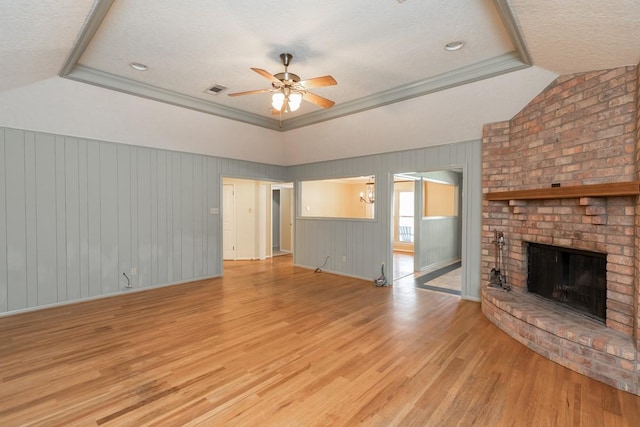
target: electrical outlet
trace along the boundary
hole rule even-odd
[[[131,267],[131,274],[132,276],[137,274],[137,268],[133,267],[132,269]]]
[[[347,261],[346,255],[343,255],[342,260],[342,261],[346,263]]]

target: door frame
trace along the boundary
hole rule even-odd
[[[461,214],[461,233],[460,238],[461,242],[461,298],[468,297],[468,283],[473,278],[468,270],[467,263],[468,252],[467,243],[468,224],[470,220],[469,215],[468,174],[468,166],[465,164],[453,164],[434,168],[422,168],[418,167],[419,172],[428,172],[444,170],[453,170],[461,172],[462,176],[461,197],[460,216]],[[414,239],[414,270],[416,267],[416,258],[420,250],[419,225],[418,223],[422,216],[418,214],[418,209],[422,204],[422,192],[416,190],[414,195],[415,201],[416,215],[414,219],[415,224]],[[393,278],[393,224],[389,224],[390,234],[390,251],[387,255],[387,261],[390,267],[389,276]],[[393,172],[388,174],[388,196],[392,201],[394,189],[394,176],[400,174],[401,176],[404,172]],[[389,203],[388,209],[389,221],[393,218],[393,204]]]
[[[292,254],[294,251],[294,241],[295,243],[294,235],[295,213],[295,193],[294,189],[295,187],[293,182],[275,182],[271,184],[271,195],[276,190],[280,191],[279,216],[279,235],[280,251]],[[282,224],[283,212],[286,208],[288,210],[287,215],[290,221],[291,222],[285,226],[289,228],[289,234],[290,240],[287,242],[289,249],[282,249],[283,236],[283,232],[285,225]],[[283,190],[290,190],[290,202],[288,206],[283,206],[282,201]],[[272,216],[271,221],[271,226],[270,233],[273,234],[273,223],[274,219]],[[273,257],[272,249],[273,245],[271,245],[271,257]]]
[[[235,188],[235,184],[226,184],[222,183],[222,219],[221,223],[222,233],[221,232],[222,240],[222,260],[236,260],[237,256],[236,250],[237,244],[236,219],[236,211]],[[229,242],[225,238],[225,218],[230,218],[232,218],[233,228],[232,233],[233,237],[232,241],[233,245],[233,258],[225,258],[225,244]],[[226,206],[225,200],[225,191],[230,187],[232,194],[232,201],[231,212],[227,211],[228,206]]]

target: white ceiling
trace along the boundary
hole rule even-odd
[[[319,2],[314,0],[213,2],[206,0],[194,0],[180,3],[179,8],[172,0],[100,0],[63,73],[71,78],[146,96],[267,127],[284,130],[421,95],[427,92],[523,67],[522,56],[502,23],[501,16],[491,0],[408,1],[384,0],[372,7],[370,0],[330,1]],[[269,88],[270,82],[249,68],[262,68],[273,74],[284,71],[280,58],[280,53],[291,53],[294,57],[288,71],[298,74],[303,80],[329,74],[338,81],[338,86],[315,88],[312,92],[337,102],[330,113],[310,102],[298,111],[279,117],[272,116],[268,93],[230,98],[228,93]],[[447,42],[462,40],[466,44],[460,51],[450,52],[444,49]],[[216,96],[204,92],[215,83],[230,89]],[[132,61],[149,66],[148,71],[136,71],[129,66]],[[452,79],[454,69],[459,76]]]
[[[367,0],[279,0],[212,2],[208,0],[98,0],[24,0],[0,2],[0,94],[51,79],[59,75],[227,118],[277,130],[290,130],[418,97],[424,99],[415,106],[430,106],[432,97],[444,112],[459,110],[465,96],[473,96],[479,85],[513,84],[503,91],[514,93],[530,78],[536,89],[553,75],[632,65],[640,63],[640,2],[636,0],[602,0],[597,2],[541,0],[380,0],[374,3]],[[330,74],[338,81],[338,85],[311,90],[317,94],[337,102],[329,111],[305,102],[298,112],[285,114],[282,125],[270,114],[268,94],[228,98],[227,93],[269,87],[270,82],[249,69],[254,66],[275,74],[283,70],[278,56],[285,51],[295,55],[289,70],[305,79]],[[479,101],[469,99],[466,117],[484,117],[487,111],[504,111],[504,94]],[[446,142],[461,140],[451,122],[439,129],[432,123],[439,140]],[[202,92],[215,83],[230,88],[216,97]],[[457,93],[454,105],[448,105],[447,88],[475,88]],[[459,39],[465,42],[463,49],[448,53],[443,45]],[[145,63],[150,70],[139,73],[128,66],[131,61]],[[499,76],[518,75],[522,78],[494,80]],[[519,71],[533,64],[530,74]]]

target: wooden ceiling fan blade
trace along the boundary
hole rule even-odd
[[[297,83],[307,88],[322,87],[327,86],[336,85],[337,81],[330,75],[329,75],[303,80]]]
[[[233,97],[237,96],[240,96],[256,94],[269,92],[272,90],[270,89],[259,89],[257,90],[253,90],[241,92],[231,93],[227,95]]]
[[[265,70],[257,68],[251,68],[251,70],[252,70],[268,80],[275,84],[279,86],[282,85],[282,81],[277,78],[273,75]]]
[[[328,99],[312,93],[308,92],[306,92],[303,96],[303,100],[313,103],[319,106],[327,109],[332,107],[335,103],[334,101]]]

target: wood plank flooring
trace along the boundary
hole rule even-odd
[[[401,278],[415,274],[414,273],[414,254],[409,252],[393,251],[393,277],[394,281]]]
[[[505,335],[482,316],[478,302],[461,301],[458,297],[405,286],[378,288],[367,282],[291,267],[291,257],[278,257],[265,262],[225,262],[225,278],[151,290],[0,318],[0,426],[81,426],[223,426],[639,426],[640,399],[570,371],[539,356]]]

